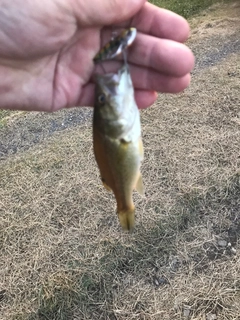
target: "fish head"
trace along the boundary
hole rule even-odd
[[[96,80],[95,102],[94,111],[95,124],[100,127],[98,128],[106,134],[112,135],[115,137],[119,137],[125,133],[131,128],[133,123],[138,115],[138,110],[134,96],[134,90],[129,70],[127,65],[125,65],[115,74],[96,75]]]

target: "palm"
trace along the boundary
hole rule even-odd
[[[100,29],[91,29],[85,28],[80,31],[76,31],[74,35],[69,35],[69,38],[61,48],[51,55],[49,66],[44,66],[47,70],[48,76],[52,84],[50,87],[51,91],[49,94],[52,100],[52,104],[51,108],[54,110],[66,107],[77,105],[79,100],[84,99],[84,95],[83,88],[90,85],[90,79],[94,69],[93,58],[99,48]],[[49,89],[49,84],[46,84],[45,90]],[[41,69],[43,63],[44,57],[41,62]],[[85,104],[88,104],[87,99]]]

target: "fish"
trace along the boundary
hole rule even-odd
[[[113,192],[115,196],[117,204],[117,214],[122,228],[126,230],[130,230],[134,227],[135,221],[135,208],[132,197],[134,188],[142,195],[144,194],[144,189],[142,177],[140,170],[141,163],[143,160],[143,145],[141,135],[141,131],[140,114],[134,96],[134,89],[128,66],[129,65],[125,64],[114,74],[96,75],[95,82],[96,86],[95,93],[95,99],[93,119],[93,147],[96,161],[98,165],[102,182],[106,189]]]
[[[128,47],[132,44],[136,37],[137,32],[136,28],[131,27],[131,28],[123,30],[119,35],[109,41],[98,53],[93,59],[95,63],[97,63],[105,60],[109,60],[114,58],[125,51],[127,47]]]

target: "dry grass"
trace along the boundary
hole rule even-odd
[[[196,70],[190,88],[180,95],[160,95],[156,105],[142,113],[142,124],[145,153],[143,172],[146,189],[146,198],[135,195],[137,210],[137,224],[133,234],[124,233],[120,228],[115,213],[115,200],[101,185],[92,150],[91,124],[87,122],[83,125],[60,132],[27,150],[8,157],[1,161],[0,184],[0,320],[49,320],[98,319],[121,320],[146,319],[237,320],[240,314],[240,258],[239,254],[240,216],[240,107],[239,89],[240,85],[240,54],[233,53],[212,66]],[[214,11],[213,21],[226,17]],[[195,33],[190,41],[190,45],[196,42]],[[208,38],[201,32],[199,41]],[[209,12],[204,18],[210,20]]]

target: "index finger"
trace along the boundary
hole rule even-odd
[[[157,37],[162,38],[173,40],[179,42],[185,42],[189,35],[190,30],[188,22],[184,18],[173,12],[156,6],[147,2],[143,6],[135,16],[130,21],[131,26],[128,21],[121,25],[123,27],[128,27],[132,26],[137,28],[137,30],[143,33]]]

